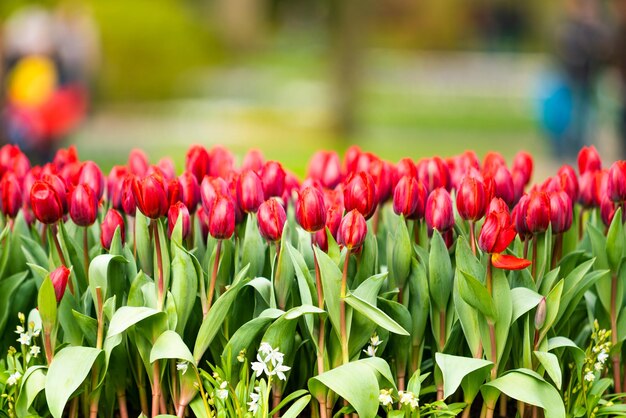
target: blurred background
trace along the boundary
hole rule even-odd
[[[170,154],[181,170],[186,148],[192,144],[223,144],[241,157],[249,147],[260,148],[268,159],[276,159],[302,175],[309,157],[319,147],[344,150],[352,143],[396,162],[400,157],[449,156],[473,148],[481,157],[488,150],[500,151],[509,161],[521,148],[535,154],[540,175],[550,173],[558,162],[573,161],[581,144],[595,144],[607,162],[624,156],[625,97],[626,47],[626,0],[167,0],[107,0],[43,1],[1,0],[0,9],[2,65],[2,129],[4,140],[15,141],[44,161],[57,146],[76,143],[82,159],[93,159],[107,168],[126,160],[130,148],[143,147],[153,161]]]

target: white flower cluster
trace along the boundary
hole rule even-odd
[[[21,312],[17,314],[21,324],[16,327],[15,333],[19,335],[17,342],[24,346],[30,346],[29,352],[32,357],[38,357],[42,349],[34,343],[33,338],[39,337],[40,330],[35,328],[33,323],[29,324],[27,329],[24,328],[25,322],[25,315]]]
[[[254,392],[251,393],[250,396],[251,401],[247,403],[249,407],[248,411],[254,413],[252,414],[256,414],[259,408],[260,392],[260,388],[261,387],[258,386],[254,387]]]
[[[375,332],[370,339],[370,342],[367,348],[363,350],[364,353],[370,357],[375,357],[378,347],[378,346],[384,341],[379,339],[378,335]]]
[[[381,389],[380,392],[378,399],[380,403],[384,406],[388,406],[392,404],[393,404],[393,399],[392,395],[393,389]]]
[[[20,372],[18,371],[16,371],[12,374],[11,374],[7,380],[7,385],[10,386],[16,385],[19,380],[20,380],[22,376]]]
[[[596,381],[596,375],[600,373],[604,369],[606,361],[609,357],[609,352],[611,348],[611,344],[609,340],[611,332],[604,329],[600,329],[597,320],[594,323],[594,332],[592,333],[593,345],[590,350],[587,351],[587,355],[585,361],[585,366],[583,379],[590,383]]]
[[[399,391],[398,395],[400,407],[409,406],[411,410],[416,410],[419,406],[419,399],[416,395],[411,392],[407,391]],[[393,389],[381,389],[378,397],[379,403],[386,407],[393,405],[394,401],[393,394]]]
[[[262,342],[257,353],[257,361],[251,363],[251,368],[258,378],[265,373],[268,377],[276,375],[281,380],[286,380],[285,372],[289,371],[291,367],[283,365],[284,358],[284,354],[280,352],[278,347],[274,349],[271,345],[265,342]]]

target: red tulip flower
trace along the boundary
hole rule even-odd
[[[52,282],[55,292],[57,303],[60,303],[64,295],[70,275],[70,270],[64,266],[61,266],[54,270],[50,274],[50,278]]]
[[[67,213],[69,208],[68,203],[68,191],[67,186],[64,180],[60,176],[53,174],[43,175],[42,180],[49,184],[55,191],[61,203],[62,207],[63,214]]]
[[[135,216],[136,210],[136,203],[135,198],[133,192],[133,184],[135,180],[135,175],[131,174],[127,174],[123,182],[122,187],[122,192],[121,205],[122,209],[127,215],[131,216]]]
[[[178,179],[180,185],[181,191],[181,200],[185,205],[191,214],[195,213],[198,205],[200,201],[200,187],[198,182],[193,174],[189,171],[185,171]]]
[[[213,177],[217,177],[228,178],[229,173],[233,171],[234,163],[234,157],[230,151],[221,146],[214,146],[209,152],[209,166],[208,171],[206,174]]]
[[[532,234],[529,229],[526,222],[526,214],[528,206],[529,198],[529,194],[524,194],[520,199],[518,203],[515,207],[511,215],[513,223],[517,232],[522,240],[524,240],[532,236]]]
[[[532,156],[528,153],[524,151],[519,151],[516,155],[513,162],[512,169],[512,173],[519,173],[524,180],[524,186],[528,184],[532,175],[533,169],[533,160]]]
[[[360,148],[355,145],[351,145],[346,151],[344,155],[344,171],[346,175],[347,175],[356,171],[358,160],[362,152]]]
[[[437,229],[440,232],[446,232],[454,226],[454,217],[452,204],[452,200],[448,191],[444,187],[439,187],[431,192],[426,203],[425,217],[429,230]]]
[[[377,198],[376,187],[373,178],[367,172],[361,171],[350,176],[344,189],[344,204],[346,211],[350,211],[354,209],[358,210],[368,220],[374,213],[378,203]]]
[[[137,176],[143,177],[148,173],[149,163],[147,155],[140,149],[132,149],[129,155],[128,163],[128,167],[131,173]]]
[[[501,165],[495,169],[494,174],[490,177],[493,179],[494,187],[494,197],[498,197],[502,199],[508,206],[512,206],[515,200],[515,191],[512,177],[508,169],[503,165]]]
[[[104,191],[104,184],[105,186],[104,176],[98,165],[92,161],[85,161],[81,167],[79,176],[78,183],[88,185],[92,190],[95,194],[98,201],[102,198]]]
[[[529,196],[528,204],[525,217],[526,224],[529,230],[532,234],[536,234],[544,232],[548,229],[551,217],[550,212],[550,199],[547,193],[543,192],[532,192]]]
[[[186,154],[185,163],[185,170],[193,174],[199,184],[202,180],[209,170],[209,164],[210,160],[208,151],[204,147],[200,145],[192,145],[188,150]]]
[[[599,154],[593,145],[588,147],[584,147],[579,151],[578,158],[578,163],[579,171],[580,175],[581,175],[589,171],[597,171],[602,169],[602,163]]]
[[[257,212],[258,208],[264,201],[264,197],[263,185],[260,177],[254,172],[250,170],[242,172],[237,183],[237,196],[238,202],[242,210],[247,213],[253,212]]]
[[[258,173],[262,170],[264,163],[264,157],[261,151],[257,149],[250,149],[244,157],[243,162],[241,168],[243,170],[250,170],[254,171]]]
[[[421,160],[417,165],[417,170],[418,178],[425,186],[430,193],[437,188],[442,187],[449,191],[451,185],[450,176],[447,165],[440,157],[433,157],[433,158]]]
[[[626,201],[626,161],[617,161],[612,164],[608,172],[607,183],[607,192],[610,199],[615,202],[622,202]]]
[[[120,230],[121,241],[124,242],[125,240],[125,231],[124,220],[121,214],[117,210],[113,209],[109,209],[109,210],[105,216],[103,221],[100,226],[100,238],[102,247],[109,251],[115,231],[119,228]]]
[[[597,200],[598,196],[598,189],[597,191],[598,184],[596,180],[596,171],[587,171],[581,175],[579,179],[579,184],[580,188],[579,193],[578,200],[581,205],[586,208],[590,208],[598,206],[600,202]]]
[[[314,154],[309,163],[307,173],[307,177],[319,180],[324,187],[333,188],[338,184],[339,184],[342,178],[341,169],[341,165],[339,157],[335,151],[319,151]]]
[[[204,242],[208,238],[210,224],[209,213],[205,208],[205,207],[201,205],[196,212],[196,217],[200,226],[200,231],[202,235]]]
[[[261,173],[261,178],[265,199],[269,199],[271,197],[278,197],[282,196],[284,190],[285,184],[286,173],[281,164],[275,161],[268,161],[263,167]]]
[[[271,198],[260,205],[257,216],[258,216],[259,231],[266,240],[274,242],[280,240],[286,220],[286,215],[285,210],[281,204],[274,198]]]
[[[602,199],[600,209],[601,213],[601,217],[607,229],[611,224],[617,209],[616,203],[607,197]]]
[[[10,218],[15,218],[22,206],[22,191],[16,175],[12,172],[6,172],[0,183],[1,195],[2,211],[4,215]]]
[[[550,212],[552,231],[557,234],[567,231],[571,227],[573,219],[573,211],[571,199],[565,191],[549,192],[550,206]]]
[[[399,215],[403,215],[407,219],[414,214],[417,209],[418,199],[418,193],[419,183],[415,177],[403,176],[398,183],[394,191],[393,206],[394,212]]]
[[[382,204],[384,202],[388,200],[392,193],[393,175],[391,164],[383,160],[380,159],[373,162],[370,166],[369,173],[373,178],[377,195],[377,201]]]
[[[109,173],[107,180],[107,198],[113,207],[118,210],[122,208],[122,199],[123,183],[126,176],[129,172],[125,166],[114,166]]]
[[[478,179],[471,177],[465,177],[458,186],[456,198],[456,205],[460,216],[466,220],[476,221],[484,216],[487,208],[487,194],[484,183]]]
[[[167,182],[167,195],[168,205],[171,206],[180,201],[182,201],[183,193],[181,185],[178,178],[173,178]]]
[[[47,182],[39,180],[33,184],[30,193],[30,198],[33,211],[36,218],[41,222],[45,224],[52,224],[61,219],[64,213],[62,202],[55,189]]]
[[[182,217],[182,238],[183,240],[187,238],[190,232],[191,228],[191,222],[189,210],[183,202],[179,201],[172,205],[171,205],[168,211],[168,236],[171,238],[174,228],[179,218]]]
[[[399,178],[406,176],[417,178],[417,168],[415,164],[412,159],[408,158],[402,158],[396,165],[397,174]]]
[[[86,184],[79,184],[71,193],[69,213],[71,218],[76,225],[85,227],[91,225],[96,221],[98,213],[98,202],[96,193],[92,190],[90,186]]]
[[[167,190],[164,183],[162,177],[156,174],[151,174],[140,180],[136,178],[133,180],[132,189],[137,208],[147,217],[153,219],[158,219],[166,215],[169,207],[168,202]]]
[[[358,211],[355,209],[347,213],[343,218],[340,225],[338,238],[340,244],[346,247],[350,250],[361,247],[361,246],[365,240],[367,233],[367,225],[364,216]]]
[[[326,221],[326,210],[322,193],[317,189],[313,187],[307,187],[300,191],[296,204],[296,219],[302,228],[308,232],[312,233],[324,228]]]
[[[225,196],[218,196],[215,200],[211,208],[209,215],[209,232],[211,236],[217,239],[227,239],[231,237],[234,232],[235,224],[235,204],[232,198]]]

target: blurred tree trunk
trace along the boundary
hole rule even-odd
[[[331,101],[331,115],[332,127],[339,139],[347,142],[355,131],[357,121],[356,116],[359,89],[361,77],[361,71],[364,42],[367,34],[367,18],[370,2],[362,0],[331,0],[330,4],[331,10],[331,46],[332,50]]]
[[[248,49],[257,46],[262,39],[264,23],[265,19],[266,5],[264,0],[216,0],[214,5],[215,9],[216,23],[221,37],[229,47],[237,49]]]

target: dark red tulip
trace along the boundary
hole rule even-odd
[[[230,151],[221,146],[214,146],[209,152],[209,168],[207,173],[209,176],[216,177],[228,178],[229,173],[233,170],[234,164],[234,157]]]
[[[328,250],[328,238],[325,227],[312,234],[312,242],[313,244],[318,246],[322,251],[327,252]]]
[[[304,230],[312,233],[324,228],[326,221],[326,210],[322,193],[317,189],[313,187],[306,187],[300,191],[296,204],[296,220]]]
[[[454,217],[452,204],[452,200],[448,191],[444,187],[439,187],[431,192],[426,203],[425,219],[429,229],[430,230],[436,229],[441,232],[445,232],[446,231],[454,226]]]
[[[185,205],[188,209],[191,214],[195,213],[197,207],[200,201],[200,187],[198,182],[193,174],[189,171],[185,171],[178,179],[181,189],[182,195],[181,200]]]
[[[131,216],[135,216],[136,210],[136,205],[135,198],[133,192],[133,186],[134,180],[136,176],[132,174],[127,174],[123,181],[122,188],[121,208],[126,214]]]
[[[516,155],[514,159],[511,172],[512,172],[514,176],[516,172],[520,174],[524,180],[524,186],[528,184],[532,175],[533,169],[533,160],[532,156],[528,153],[524,151],[519,151]]]
[[[146,155],[142,150],[138,149],[132,149],[129,155],[128,166],[131,173],[137,176],[141,177],[145,176],[148,170],[149,164],[148,159]]]
[[[529,198],[529,194],[524,194],[520,199],[518,203],[515,207],[511,215],[512,217],[512,221],[518,234],[519,234],[521,239],[524,240],[532,236],[532,234],[530,231],[526,222],[526,218],[525,214],[527,213]]]
[[[162,157],[158,162],[156,166],[160,169],[164,180],[169,181],[176,177],[176,172],[174,163],[172,159],[168,157]]]
[[[156,174],[152,174],[140,180],[133,178],[132,188],[133,194],[135,198],[136,206],[146,217],[153,219],[157,219],[166,215],[169,207],[168,202],[167,190],[162,178]]]
[[[276,199],[272,198],[260,205],[258,212],[258,219],[259,231],[264,238],[269,241],[276,241],[280,240],[286,220],[286,214],[282,205],[276,200]]]
[[[334,205],[339,205],[342,209],[344,206],[343,188],[342,185],[338,185],[335,189],[323,189],[321,190],[323,194],[324,198],[325,207],[329,208]]]
[[[483,217],[487,209],[487,196],[484,183],[476,178],[470,177],[465,177],[461,182],[458,187],[456,198],[456,205],[459,215],[466,220],[476,221]]]
[[[595,147],[593,145],[588,147],[584,147],[579,151],[578,158],[578,163],[579,171],[580,175],[581,175],[589,171],[594,171],[601,170],[602,166],[601,159]]]
[[[403,158],[396,164],[397,174],[399,178],[406,176],[417,178],[417,168],[415,164],[412,159],[408,158]]]
[[[586,208],[590,208],[598,206],[599,202],[597,199],[598,195],[598,184],[596,180],[596,171],[585,171],[579,178],[579,193],[578,200],[581,205]]]
[[[24,178],[22,186],[22,198],[24,205],[30,206],[30,192],[33,185],[35,181],[42,179],[42,169],[40,166],[36,166],[30,169]]]
[[[605,226],[609,227],[614,217],[615,213],[617,209],[617,205],[612,200],[607,197],[602,199],[600,208],[601,210],[601,217]]]
[[[325,187],[329,188],[333,188],[340,183],[342,178],[341,171],[341,165],[339,157],[335,151],[317,151],[312,157],[308,165],[307,176],[317,180]]]
[[[518,171],[513,171],[511,175],[512,179],[514,193],[514,197],[513,204],[517,203],[521,197],[524,193],[524,191],[526,184],[524,179],[524,175]]]
[[[228,192],[227,196],[232,199],[235,209],[235,221],[237,225],[243,222],[245,218],[244,213],[239,202],[237,196],[238,194],[237,189],[238,189],[240,174],[233,173],[227,185],[228,187]]]
[[[300,189],[300,183],[298,179],[294,174],[289,171],[286,171],[285,185],[282,198],[285,203],[293,199],[293,194]]]
[[[104,176],[98,165],[92,161],[87,161],[82,164],[79,176],[79,183],[88,185],[92,190],[95,194],[98,201],[102,198],[104,191]]]
[[[550,205],[550,212],[552,231],[557,234],[567,231],[572,226],[573,214],[572,201],[566,192],[562,191],[549,193]]]
[[[478,241],[479,248],[484,252],[489,253],[500,253],[506,250],[506,249],[514,239],[516,235],[516,231],[512,223],[508,209],[505,205],[491,205],[500,209],[488,212],[484,223],[481,229]]]
[[[367,233],[367,226],[365,218],[358,210],[354,209],[347,213],[342,220],[339,229],[339,243],[351,250],[360,247],[365,240]]]
[[[191,228],[191,222],[190,215],[189,211],[184,203],[179,201],[172,205],[171,205],[168,211],[168,236],[171,238],[174,228],[179,218],[182,217],[182,238],[183,240],[187,238],[190,232]]]
[[[560,181],[562,189],[569,195],[570,199],[574,202],[578,199],[579,189],[578,179],[574,170],[570,165],[564,165],[558,170],[557,175]]]
[[[212,206],[209,216],[209,232],[211,236],[217,239],[227,239],[231,237],[234,232],[235,224],[235,205],[232,198],[225,196],[218,196]]]
[[[326,228],[328,228],[332,236],[337,240],[338,238],[338,232],[344,210],[343,204],[334,204],[328,207],[326,218]]]
[[[33,185],[30,192],[30,198],[31,204],[35,217],[41,222],[47,224],[52,224],[61,219],[64,213],[63,206],[61,200],[53,186],[49,182],[38,180]]]
[[[375,184],[373,178],[366,172],[362,171],[354,174],[349,177],[344,189],[344,204],[346,211],[350,211],[356,208],[368,220],[374,213],[378,204]]]
[[[68,203],[68,191],[67,186],[63,179],[59,176],[54,174],[48,175],[43,175],[42,180],[49,184],[55,191],[62,206],[63,214],[67,213],[69,208]]]
[[[201,184],[200,191],[201,200],[203,205],[207,211],[207,214],[211,212],[212,205],[219,196],[230,196],[229,187],[225,180],[221,178],[217,177],[213,177],[205,176]]]
[[[515,197],[515,193],[512,176],[506,167],[502,165],[496,168],[492,178],[494,182],[494,197],[498,197],[502,199],[510,206],[514,203]]]
[[[0,176],[3,176],[5,172],[10,171],[14,173],[19,179],[22,179],[30,169],[30,163],[26,155],[22,153],[18,146],[9,144],[7,144],[0,148]]]
[[[263,185],[260,177],[253,171],[249,170],[244,170],[241,174],[237,183],[237,196],[238,202],[242,210],[247,213],[253,212],[257,212],[259,206],[263,203],[264,199]]]
[[[96,194],[88,184],[79,184],[71,193],[69,213],[72,220],[76,225],[85,227],[91,225],[96,221],[98,212],[98,202]]]
[[[58,175],[64,180],[68,188],[72,188],[81,182],[80,180],[80,176],[82,169],[82,164],[78,162],[67,164],[57,171]]]
[[[429,192],[430,192],[437,188],[442,187],[449,191],[450,187],[450,176],[447,164],[439,157],[433,157],[433,158],[421,160],[417,165],[418,180],[422,182]]]
[[[183,195],[182,187],[177,177],[167,182],[167,194],[168,206],[172,207],[171,206],[180,201],[182,201]]]
[[[381,204],[389,199],[393,191],[392,187],[393,181],[393,174],[391,164],[383,160],[375,160],[370,166],[369,172],[373,179],[376,187],[377,195],[377,201]]]
[[[355,145],[351,145],[346,151],[344,155],[344,171],[346,175],[348,175],[356,171],[358,160],[362,152],[360,148]]]
[[[114,166],[109,173],[107,180],[107,197],[113,208],[118,209],[118,210],[122,208],[122,199],[123,183],[126,176],[129,172],[125,166]]]
[[[69,164],[77,163],[79,161],[76,146],[72,145],[67,148],[58,149],[56,153],[52,163],[60,170],[65,166]]]
[[[548,193],[536,191],[530,193],[525,219],[527,227],[532,234],[536,234],[544,232],[548,229],[551,217],[550,212],[550,199],[547,194]]]
[[[496,152],[488,152],[485,156],[483,161],[483,165],[482,169],[483,175],[494,175],[499,166],[507,166],[504,158],[500,153]]]
[[[185,162],[185,169],[193,174],[199,184],[203,180],[204,176],[209,172],[210,157],[208,152],[203,146],[199,145],[192,145],[187,152]]]
[[[262,170],[264,163],[264,157],[261,151],[257,149],[250,149],[244,157],[243,162],[241,168],[243,170],[250,170],[254,171],[258,173]]]
[[[263,167],[261,173],[261,178],[265,199],[269,199],[271,197],[281,197],[284,191],[286,174],[285,171],[280,163],[275,161],[268,161]]]
[[[64,295],[66,288],[70,275],[70,270],[64,266],[61,266],[54,270],[50,274],[50,278],[54,288],[56,297],[57,303],[60,303]]]
[[[1,195],[2,211],[4,215],[10,218],[15,218],[22,206],[22,191],[17,176],[12,172],[6,172],[2,178],[0,183]]]
[[[419,183],[415,177],[403,176],[398,183],[394,191],[393,206],[394,212],[399,215],[403,215],[407,219],[413,215],[417,209],[418,201],[418,193]]]
[[[122,243],[126,242],[125,241],[125,231],[124,220],[121,214],[117,210],[113,209],[109,209],[105,216],[103,221],[100,226],[100,238],[102,247],[109,251],[117,227],[120,231],[120,235]]]
[[[373,162],[379,159],[377,156],[370,152],[361,152],[358,157],[356,164],[355,170],[350,174],[356,173],[362,171],[369,172],[370,167]]]
[[[626,201],[626,161],[620,160],[622,161],[617,161],[612,164],[608,172],[607,183],[607,192],[610,199],[615,202],[622,202]]]

